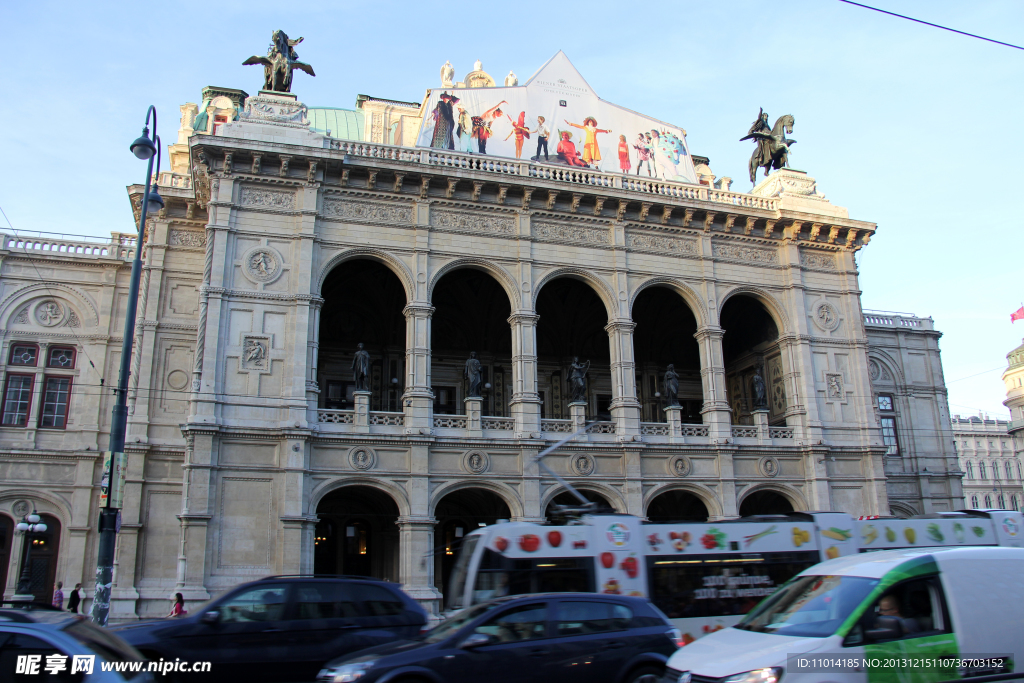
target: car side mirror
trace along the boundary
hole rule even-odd
[[[212,610],[204,612],[201,618],[201,622],[207,624],[214,624],[219,622],[220,618],[220,612],[217,610]]]
[[[486,645],[491,644],[492,640],[491,636],[483,633],[473,633],[460,642],[457,646],[460,649],[472,649]]]
[[[899,618],[891,616],[880,616],[876,618],[875,623],[872,628],[865,630],[865,638],[869,641],[873,642],[896,639],[902,637],[902,626]]]

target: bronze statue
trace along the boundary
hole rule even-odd
[[[679,375],[674,368],[674,364],[669,364],[664,375],[664,383],[667,406],[678,406]]]
[[[776,120],[774,127],[769,130],[767,122],[769,116],[761,109],[758,118],[751,127],[747,134],[740,141],[751,139],[755,140],[756,146],[749,163],[749,170],[751,182],[756,184],[756,172],[759,167],[763,167],[766,178],[772,168],[778,170],[788,165],[788,153],[790,145],[795,144],[796,140],[788,139],[784,135],[792,133],[795,120],[793,116],[787,114]]]
[[[291,92],[291,86],[294,69],[299,69],[315,77],[314,69],[308,64],[297,61],[299,57],[292,47],[303,41],[302,37],[296,40],[291,40],[281,29],[272,33],[272,41],[266,57],[253,56],[244,61],[242,65],[249,65],[260,64],[264,66],[265,74],[265,82],[263,90],[282,92]]]
[[[480,397],[480,390],[482,373],[480,361],[476,357],[476,353],[471,351],[470,358],[465,362],[464,376],[468,382],[468,387],[467,397]]]
[[[586,374],[590,366],[590,360],[580,364],[578,357],[574,357],[571,366],[571,371],[569,379],[569,386],[570,402],[579,402],[587,400],[587,389]]]
[[[752,379],[753,393],[753,401],[755,409],[765,409],[767,406],[767,401],[766,386],[760,372],[760,368],[757,368]]]
[[[362,343],[359,343],[352,362],[353,379],[355,386],[355,391],[369,391],[370,362],[370,357],[368,352],[364,350]]]

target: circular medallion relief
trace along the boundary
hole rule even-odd
[[[581,476],[588,476],[594,472],[595,464],[593,457],[587,454],[579,454],[571,456],[570,465],[573,472]]]
[[[359,446],[352,449],[349,454],[349,460],[352,467],[357,470],[368,470],[374,467],[376,460],[376,454],[373,449],[365,446]]]
[[[670,474],[680,477],[685,477],[689,475],[692,469],[691,461],[685,456],[677,456],[669,460],[669,468]]]
[[[258,246],[247,251],[242,258],[243,271],[250,280],[259,283],[271,283],[281,275],[283,259],[275,249],[263,246]]]
[[[183,390],[188,384],[188,374],[178,368],[170,372],[167,376],[166,383],[173,389],[179,391]]]
[[[17,518],[23,517],[29,514],[32,508],[29,502],[25,500],[18,500],[13,503],[11,508],[13,515]]]
[[[57,301],[53,299],[45,299],[36,306],[34,314],[35,320],[41,325],[48,327],[55,327],[63,322],[67,313],[67,308]]]
[[[758,467],[761,474],[766,477],[774,477],[778,475],[779,471],[779,464],[777,459],[771,456],[767,456],[760,459]]]
[[[880,379],[881,375],[881,368],[877,361],[873,360],[869,360],[869,371],[871,380],[876,380]]]
[[[463,460],[463,465],[466,471],[472,474],[480,474],[486,471],[489,467],[489,459],[486,453],[478,450],[472,450],[465,453]]]
[[[825,301],[821,301],[815,308],[813,318],[816,325],[820,328],[826,331],[834,331],[839,325],[839,315],[837,309],[831,304]]]

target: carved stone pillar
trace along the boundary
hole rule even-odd
[[[536,337],[536,327],[539,316],[531,311],[519,311],[513,313],[508,320],[512,329],[513,390],[510,408],[511,414],[516,420],[516,438],[540,438],[541,405],[538,391]]]
[[[433,533],[436,520],[430,517],[408,516],[400,516],[398,520],[400,539],[399,556],[400,560],[400,574],[399,579],[405,592],[415,599],[429,612],[433,614],[439,613],[441,595],[434,586]]]
[[[324,301],[321,297],[311,298],[308,325],[306,359],[305,392],[307,407],[307,422],[311,425],[317,424],[320,392],[318,380],[319,329],[321,312]]]
[[[613,398],[610,407],[618,438],[623,441],[639,440],[640,428],[641,407],[637,397],[635,374],[635,365],[633,353],[633,332],[636,323],[628,319],[616,319],[608,323],[605,328],[609,335],[611,366],[611,374]]]
[[[354,406],[353,425],[352,431],[362,433],[369,433],[369,411],[372,392],[368,391],[353,391]]]
[[[664,408],[669,428],[669,441],[673,443],[677,442],[682,443],[683,441],[681,427],[681,406],[677,405],[671,405]]]
[[[406,388],[403,398],[406,434],[429,434],[433,424],[433,393],[431,387],[431,318],[435,309],[427,302],[414,302],[406,305],[403,312],[406,318]]]
[[[583,428],[586,423],[586,412],[588,405],[586,401],[575,401],[568,404],[573,432],[578,431]],[[588,441],[590,436],[585,432],[575,437],[574,441]]]
[[[695,335],[699,345],[701,362],[701,371],[704,399],[702,413],[705,424],[709,424],[709,435],[713,442],[731,438],[731,411],[727,400],[726,383],[722,342],[725,331],[718,327],[705,326],[699,329]]]

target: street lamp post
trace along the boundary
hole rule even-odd
[[[24,545],[21,571],[16,591],[17,595],[22,596],[31,595],[31,561],[32,535],[38,533],[44,533],[47,529],[47,525],[41,522],[41,518],[33,508],[32,513],[24,517],[15,527],[17,531],[22,533],[24,538]]]
[[[116,399],[113,407],[109,444],[111,456],[105,505],[101,508],[99,528],[99,545],[97,559],[96,580],[91,617],[96,624],[106,626],[108,621],[115,549],[118,508],[114,507],[115,467],[125,447],[128,414],[127,397],[142,265],[142,255],[147,213],[159,211],[165,205],[156,185],[151,188],[153,173],[153,158],[156,157],[156,173],[159,174],[161,156],[160,149],[161,143],[157,131],[157,117],[155,107],[149,106],[142,135],[131,144],[130,149],[137,158],[148,161],[144,195],[141,204],[138,233],[127,302],[118,383],[115,393]],[[149,127],[151,115],[153,131],[150,136]]]

